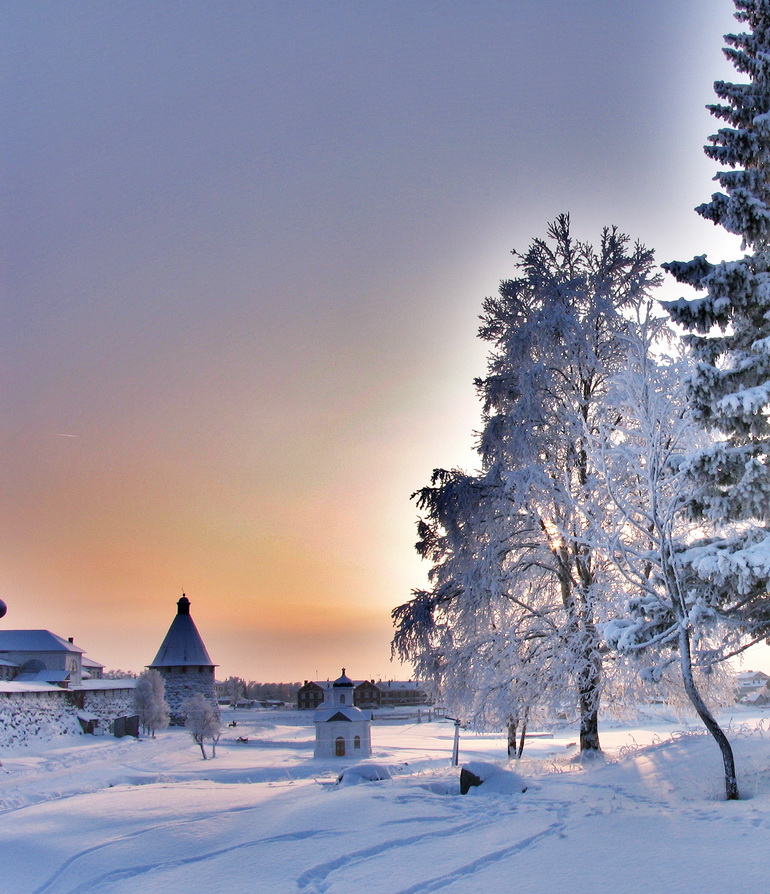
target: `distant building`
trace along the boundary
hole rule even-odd
[[[389,681],[377,683],[377,687],[380,691],[380,707],[395,707],[427,704],[430,700],[429,692],[416,681]]]
[[[81,684],[83,677],[82,658],[84,650],[74,645],[73,638],[66,640],[47,630],[34,629],[32,630],[0,630],[0,658],[4,662],[2,678],[19,682],[41,683],[50,683],[65,687]]]
[[[82,659],[82,671],[83,679],[98,680],[103,678],[104,665],[83,656]]]
[[[324,700],[326,688],[332,684],[326,683],[320,683],[306,680],[303,686],[297,691],[297,707],[301,710],[314,710],[320,706]]]
[[[148,667],[160,672],[165,682],[165,697],[170,709],[171,725],[183,725],[185,718],[182,706],[187,699],[200,692],[216,707],[217,699],[214,684],[215,668],[190,613],[190,600],[183,594],[177,603],[177,612],[154,660]]]
[[[760,671],[747,671],[735,674],[735,700],[740,703],[758,706],[770,704],[770,676]]]
[[[381,702],[381,692],[378,686],[371,680],[365,680],[356,685],[354,693],[355,705],[361,708],[371,708],[378,707]]]
[[[749,691],[766,687],[770,682],[770,676],[760,671],[748,671],[736,673],[735,678],[736,684],[739,689],[743,691]]]
[[[374,682],[374,680],[354,681],[353,704],[357,707],[367,709],[382,707],[395,707],[428,704],[430,700],[430,695],[426,688],[414,681],[400,681]],[[297,692],[297,708],[301,710],[314,710],[321,705],[329,687],[333,685],[327,681],[306,681]]]
[[[314,758],[351,758],[355,760],[369,758],[371,754],[371,714],[363,711],[353,705],[355,684],[346,674],[343,667],[342,675],[325,690],[325,701],[315,712],[314,719],[316,734]]]

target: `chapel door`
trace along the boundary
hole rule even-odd
[[[345,741],[343,737],[336,737],[336,756],[340,757],[345,756]]]

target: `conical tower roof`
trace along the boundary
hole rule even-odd
[[[204,666],[215,667],[208,653],[189,611],[190,602],[184,594],[177,603],[178,611],[170,627],[150,668],[181,666]]]

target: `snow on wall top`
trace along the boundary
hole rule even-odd
[[[1,630],[0,635],[0,652],[23,651],[63,651],[74,652],[82,654],[84,651],[72,643],[46,630]]]
[[[78,691],[82,692],[95,691],[126,690],[135,688],[136,680],[132,678],[96,680],[87,680],[80,684],[72,684],[66,690],[55,684],[39,681],[21,681],[17,679],[12,681],[0,681],[0,693],[49,692],[61,693],[69,691]]]
[[[97,679],[93,680],[89,679],[84,680],[79,684],[74,684],[70,686],[70,690],[81,691],[92,691],[121,690],[134,689],[136,685],[136,678],[119,678],[117,679]]]
[[[167,633],[153,662],[148,666],[152,668],[181,666],[203,666],[216,667],[210,657],[189,611],[190,602],[184,594],[177,604],[178,612]]]
[[[0,681],[0,693],[47,692],[53,692],[60,693],[64,691],[58,685],[41,682]]]

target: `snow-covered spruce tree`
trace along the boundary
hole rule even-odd
[[[597,548],[607,553],[618,575],[618,589],[628,594],[627,602],[603,628],[607,644],[626,654],[646,656],[645,677],[651,682],[669,682],[666,671],[670,664],[678,664],[688,699],[722,751],[727,798],[737,796],[734,761],[731,746],[703,698],[703,689],[713,690],[720,674],[714,663],[725,652],[719,616],[703,598],[700,589],[691,587],[692,571],[680,561],[700,532],[685,507],[690,497],[690,480],[681,458],[704,442],[691,418],[685,394],[685,374],[692,369],[688,359],[675,359],[655,354],[666,333],[664,319],[646,316],[628,336],[628,360],[609,388],[606,404],[607,423],[595,436],[591,459],[598,471],[594,493],[606,495],[615,511],[606,512],[606,500],[600,497],[601,513],[590,537]]]
[[[602,231],[598,248],[571,238],[569,217],[563,214],[549,228],[547,239],[536,239],[525,254],[514,253],[521,276],[501,283],[498,296],[485,300],[480,337],[491,344],[487,376],[476,383],[483,402],[483,429],[478,443],[482,470],[477,474],[436,471],[430,486],[418,491],[418,506],[425,514],[419,523],[418,551],[431,562],[431,589],[415,592],[411,601],[394,610],[394,653],[416,663],[417,672],[436,678],[446,692],[497,690],[498,720],[517,719],[524,711],[569,704],[578,708],[581,752],[599,751],[598,714],[604,678],[604,661],[598,624],[606,619],[606,604],[615,597],[600,560],[588,541],[586,516],[580,505],[594,497],[587,440],[597,425],[608,378],[624,359],[625,310],[642,302],[659,279],[653,271],[652,253],[613,228]]]
[[[170,710],[165,698],[165,683],[161,674],[156,670],[149,669],[145,671],[138,677],[133,696],[133,706],[145,734],[149,734],[154,738],[156,731],[164,729],[168,726],[170,717]]]
[[[197,693],[185,701],[181,707],[182,712],[185,716],[185,727],[189,730],[194,741],[199,745],[204,760],[207,759],[204,744],[206,739],[212,739],[212,757],[216,757],[216,744],[219,739],[221,731],[221,719],[217,708],[201,693]]]
[[[692,493],[687,506],[694,519],[703,519],[706,535],[680,558],[692,572],[687,585],[696,592],[705,608],[720,618],[735,649],[743,648],[770,633],[770,528],[770,183],[770,2],[766,0],[735,0],[736,18],[749,27],[745,33],[725,35],[727,56],[748,83],[715,82],[715,91],[721,102],[708,108],[724,123],[705,148],[706,155],[729,168],[715,175],[723,190],[696,210],[707,219],[742,237],[744,258],[712,265],[703,256],[662,265],[678,279],[704,293],[696,299],[675,301],[666,305],[671,317],[688,331],[687,340],[697,361],[689,393],[695,420],[715,434],[715,442],[687,457],[686,467]]]

